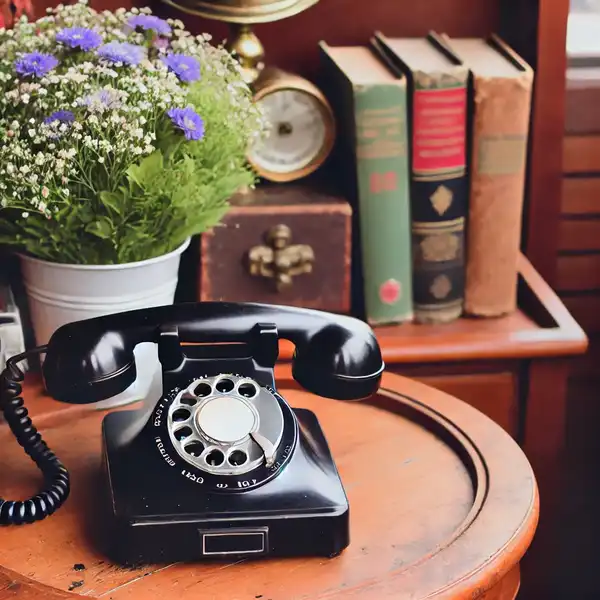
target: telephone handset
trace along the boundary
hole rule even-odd
[[[105,511],[112,541],[107,551],[118,563],[158,562],[271,555],[336,555],[349,544],[348,501],[317,417],[307,409],[292,409],[276,388],[274,374],[279,338],[289,339],[295,346],[291,372],[298,383],[315,395],[342,400],[363,399],[377,391],[384,367],[379,346],[371,327],[356,318],[307,309],[254,303],[209,302],[180,304],[126,312],[70,323],[56,330],[47,345],[9,359],[1,378],[0,404],[13,434],[44,474],[47,488],[32,498],[22,501],[0,500],[0,525],[23,524],[43,519],[59,508],[70,495],[69,473],[36,432],[20,397],[23,375],[16,364],[34,353],[46,353],[41,370],[47,392],[57,400],[69,403],[94,403],[124,392],[136,380],[135,345],[145,342],[157,343],[162,375],[162,393],[144,409],[110,411],[102,421],[103,470],[106,494]]]

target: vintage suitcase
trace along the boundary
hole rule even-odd
[[[263,185],[232,198],[230,210],[218,226],[201,236],[199,280],[199,300],[204,301],[262,302],[318,309],[341,313],[350,313],[351,242],[352,212],[350,205],[342,198],[320,191],[309,185],[279,185]]]

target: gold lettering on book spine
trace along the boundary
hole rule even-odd
[[[447,276],[442,274],[437,276],[434,280],[430,288],[431,293],[436,299],[440,299],[444,298],[449,294],[452,289],[452,285],[450,280]]]
[[[421,253],[424,261],[429,262],[440,262],[454,260],[458,255],[460,248],[460,242],[457,236],[450,233],[437,234],[429,235],[420,242]]]
[[[405,142],[402,136],[404,129],[404,122],[403,113],[397,105],[384,109],[367,109],[359,113],[356,118],[357,140],[357,158],[370,159],[405,156],[407,151]]]
[[[445,186],[440,184],[436,190],[430,197],[431,202],[433,207],[440,216],[444,214],[448,209],[451,205],[453,200],[453,195],[452,191]]]
[[[417,89],[435,89],[451,87],[459,87],[465,84],[467,78],[468,72],[464,67],[457,67],[449,72],[429,73],[418,71],[413,72],[414,83]]]

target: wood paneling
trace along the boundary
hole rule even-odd
[[[564,295],[562,297],[564,304],[587,334],[596,333],[600,333],[600,291],[599,293],[587,294],[574,296]]]
[[[587,177],[583,178],[567,177],[563,178],[562,185],[562,195],[561,210],[563,214],[575,215],[590,214],[600,214],[600,176],[595,177]]]
[[[563,173],[587,173],[600,171],[600,136],[591,135],[589,136],[565,136],[563,146]]]
[[[565,121],[565,133],[572,135],[579,135],[600,134],[600,112],[596,109],[600,104],[600,68],[596,67],[572,67],[567,70]]]
[[[588,254],[590,255],[570,256],[558,256],[558,268],[557,289],[562,292],[600,289],[600,254]]]
[[[568,362],[563,360],[542,360],[531,363],[528,375],[528,394],[525,405],[524,434],[523,447],[540,483],[540,493],[544,498],[544,511],[540,518],[538,533],[532,547],[538,555],[531,553],[523,563],[523,585],[519,597],[528,600],[564,598],[553,593],[556,587],[556,581],[563,577],[562,566],[555,548],[560,546],[563,527],[564,501],[570,490],[566,486],[566,466],[565,461],[566,439]]]
[[[255,26],[254,30],[264,45],[268,63],[299,72],[306,77],[316,78],[318,68],[318,41],[324,40],[333,45],[358,44],[367,43],[374,30],[382,30],[386,35],[422,36],[432,29],[442,30],[451,35],[459,36],[482,35],[497,29],[500,18],[499,1],[461,0],[431,0],[411,3],[408,17],[406,10],[395,2],[384,0],[373,2],[362,2],[354,0],[323,0],[307,10],[291,18]],[[156,10],[183,20],[193,33],[210,32],[217,41],[229,36],[228,28],[223,24],[181,13],[172,8],[163,7],[157,2]]]
[[[518,402],[517,383],[515,375],[510,372],[497,373],[457,375],[424,376],[415,378],[425,383],[464,401],[481,411],[500,425],[513,437],[517,438],[518,414]]]
[[[573,359],[570,374],[572,380],[600,380],[600,335],[590,337],[588,351],[583,355]],[[600,386],[596,386],[598,390],[598,396],[600,399]],[[600,435],[599,440],[600,443]]]
[[[566,251],[579,251],[600,250],[600,219],[569,219],[561,221],[559,233],[559,250]]]

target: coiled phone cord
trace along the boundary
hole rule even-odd
[[[41,520],[54,513],[70,495],[70,480],[68,471],[46,444],[34,426],[24,405],[21,384],[24,378],[23,372],[16,364],[32,356],[46,351],[47,346],[41,346],[34,349],[12,357],[6,361],[6,366],[0,377],[0,405],[6,420],[17,440],[44,475],[46,488],[36,495],[23,501],[11,501],[0,498],[0,525],[19,525]]]

